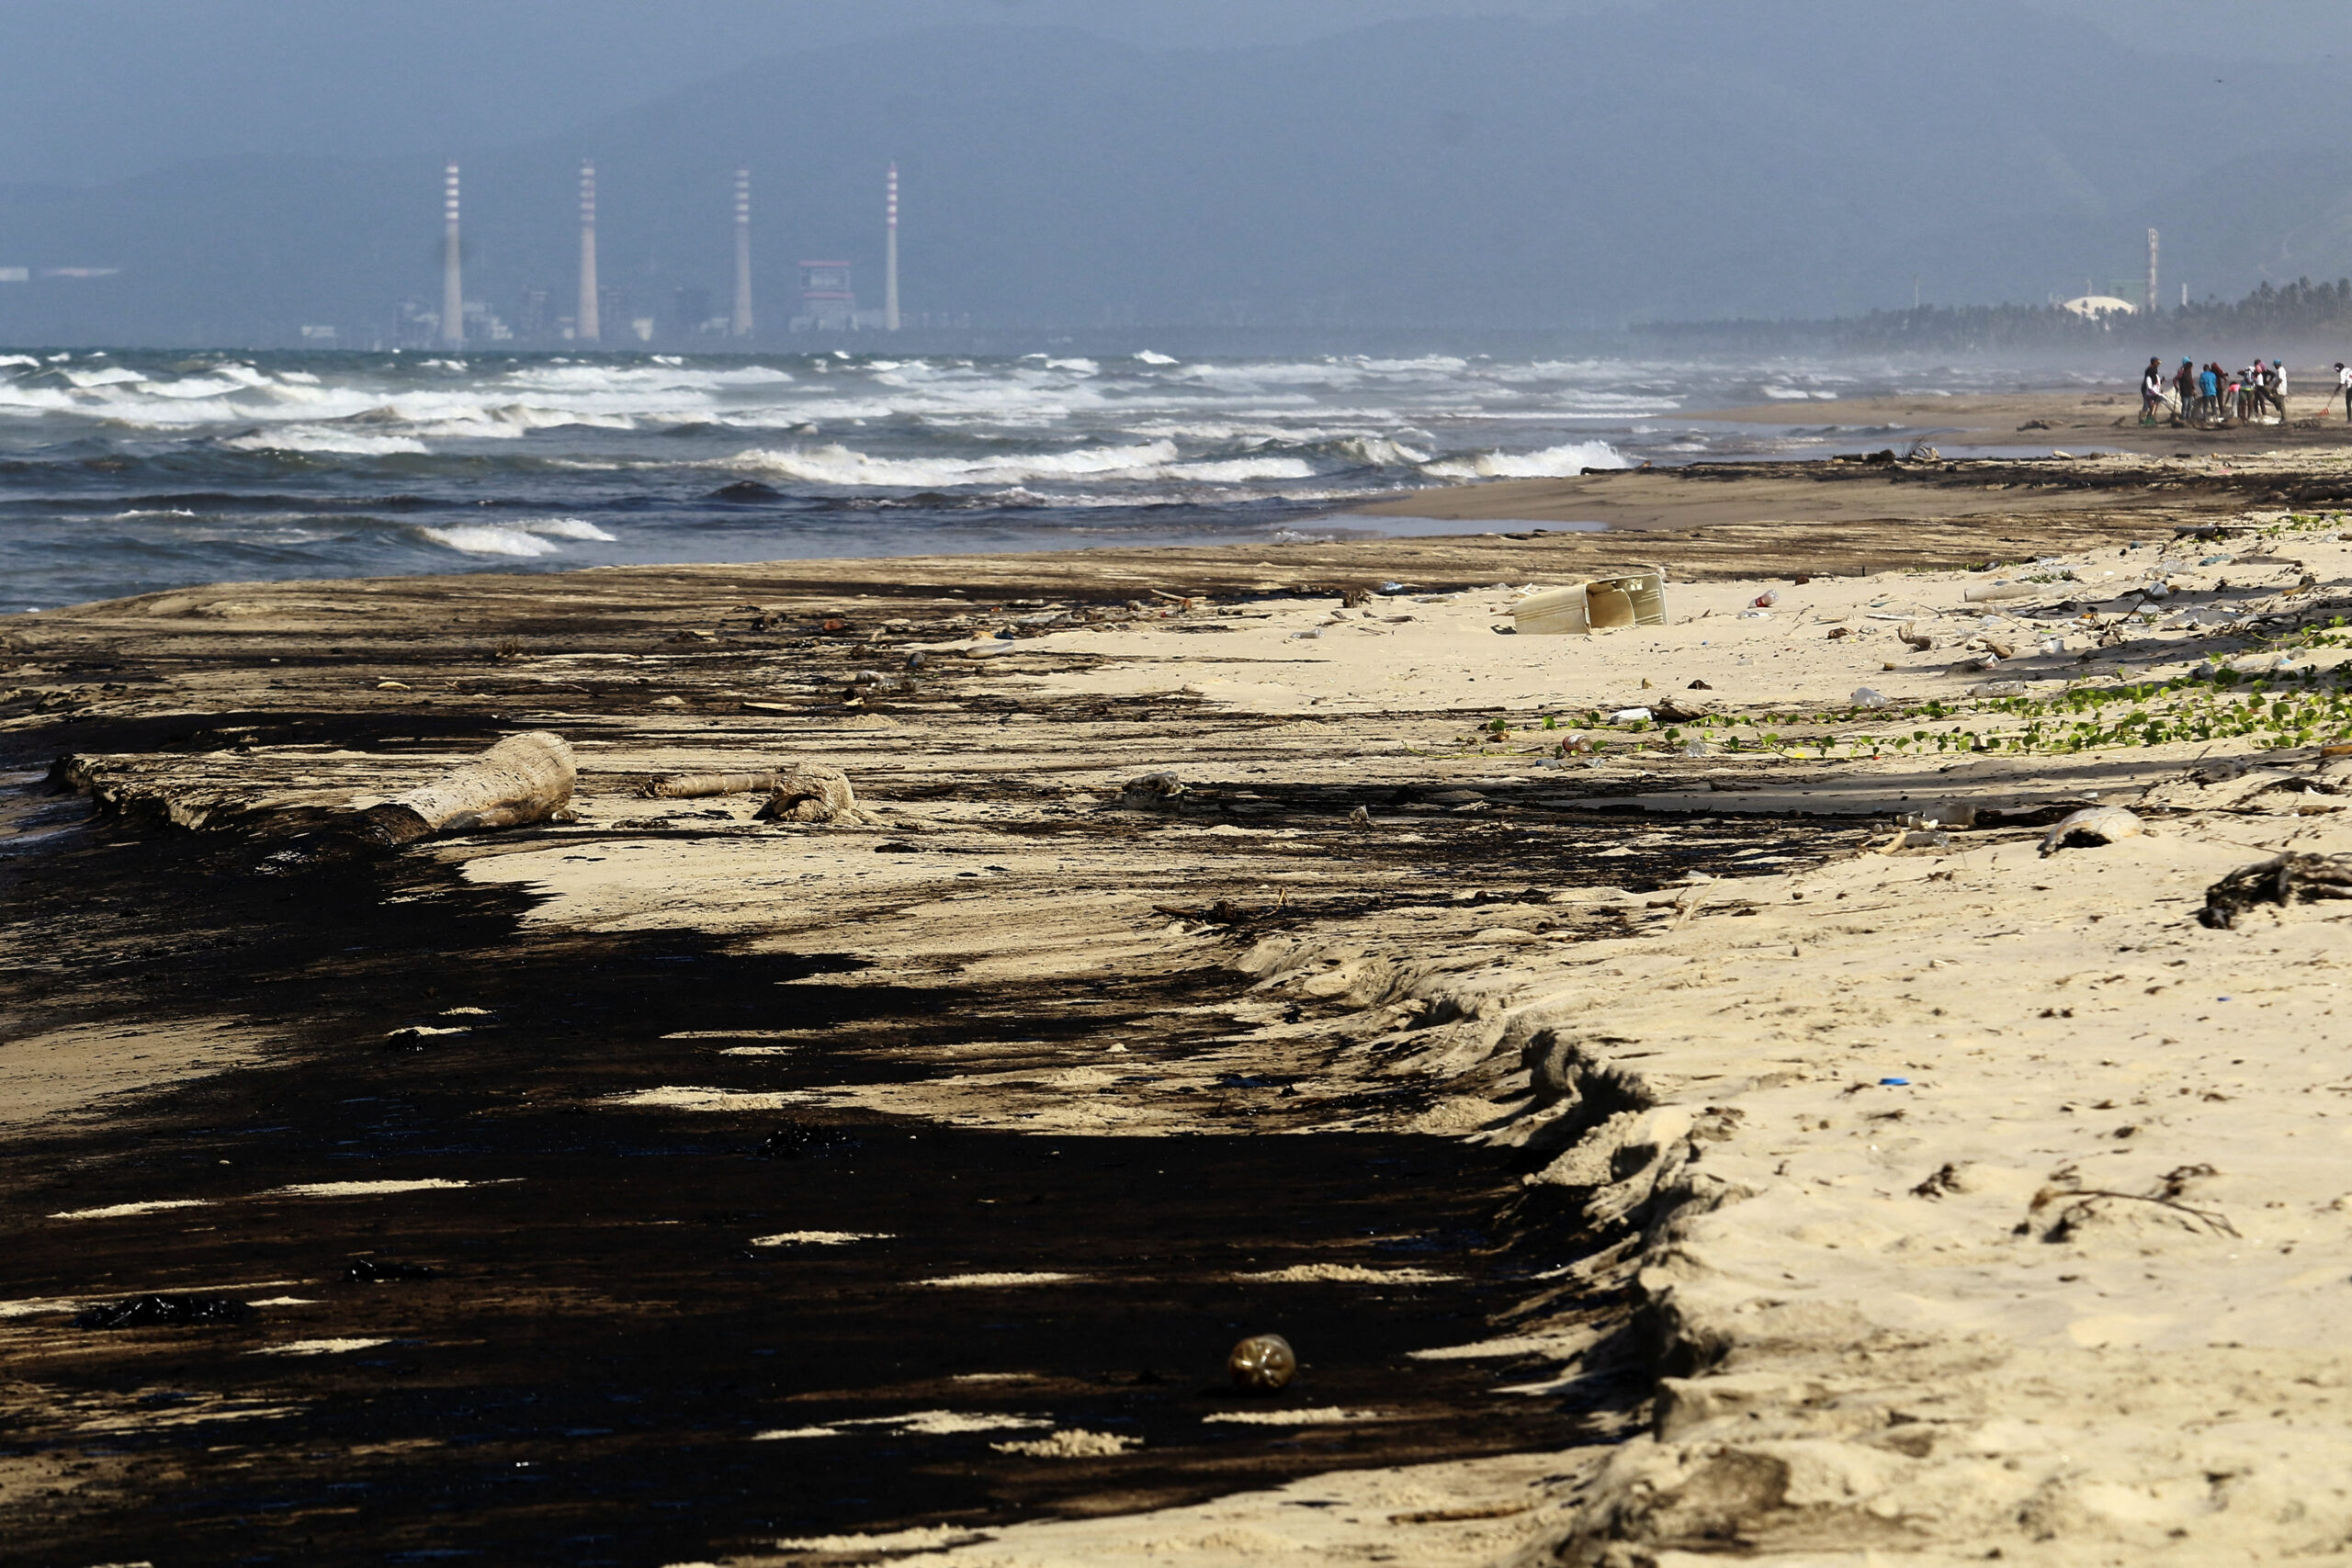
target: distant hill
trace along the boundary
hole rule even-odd
[[[989,324],[1613,328],[1634,320],[1839,314],[1908,304],[1914,273],[1929,300],[2038,299],[2138,276],[2148,224],[2165,229],[2167,278],[2233,296],[2264,280],[2352,273],[2348,106],[2325,77],[2272,71],[2264,98],[2309,107],[2308,124],[2243,113],[2197,62],[2143,55],[2003,0],[1697,0],[1550,25],[1502,18],[1384,24],[1305,46],[1247,52],[1139,51],[1066,29],[957,28],[744,64],[694,89],[526,147],[465,148],[469,293],[513,321],[525,287],[547,287],[568,313],[573,265],[572,177],[583,153],[602,169],[604,275],[639,313],[668,320],[682,285],[723,299],[728,283],[727,182],[739,161],[755,170],[763,313],[780,325],[798,258],[845,255],[878,299],[881,172],[895,158],[906,178],[907,310]],[[119,276],[0,283],[0,338],[21,342],[288,344],[303,322],[337,325],[347,344],[385,333],[401,298],[437,299],[437,161],[313,159],[287,155],[198,163],[97,189],[0,187],[0,267],[120,266]]]

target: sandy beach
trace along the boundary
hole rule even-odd
[[[2352,475],[2335,427],[2304,441],[2100,435],[2113,455],[1665,469],[1480,485],[1384,504],[1392,515],[1525,524],[1464,537],[209,586],[11,618],[0,633],[2,1118],[2,1559],[31,1562],[346,1561],[456,1551],[521,1562],[547,1540],[598,1536],[626,1562],[1699,1564],[2214,1564],[2339,1554],[2352,1531],[2346,1357],[2331,1329],[2352,1280],[2341,951],[2351,745]],[[560,735],[578,762],[569,812],[361,852],[349,830],[370,809],[520,732]],[[1523,596],[1634,561],[1666,569],[1668,623],[1553,637],[1514,629]],[[765,793],[652,799],[655,780],[800,763],[842,770],[858,809],[831,822],[759,819]],[[2117,411],[2089,399],[2019,398],[1945,417],[1986,431],[2038,408],[2061,452]],[[1271,1398],[1224,1386],[1226,1348],[1258,1331],[1291,1337],[1303,1371]],[[1911,411],[1809,404],[1791,419],[1909,424]],[[217,1306],[197,1321],[119,1311],[154,1296]]]

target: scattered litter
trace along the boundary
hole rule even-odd
[[[1896,819],[1899,825],[1905,828],[1932,829],[1970,829],[1975,827],[1978,808],[1972,803],[1962,801],[1945,801],[1918,813],[1902,814]]]
[[[2207,890],[2205,908],[2198,915],[2199,923],[2211,929],[2231,930],[2241,914],[2256,904],[2270,903],[2283,908],[2317,901],[2352,898],[2352,854],[2289,853],[2233,872]]]
[[[326,1338],[295,1341],[284,1345],[258,1348],[246,1353],[257,1355],[308,1356],[344,1353],[377,1348],[393,1342],[390,1337],[370,1337],[367,1338]]]
[[[1985,603],[2024,599],[2041,595],[2045,590],[2043,585],[2003,580],[1987,583],[1968,585],[1963,591],[1963,603]]]
[[[993,1443],[989,1446],[996,1452],[1034,1458],[1064,1459],[1109,1457],[1128,1452],[1143,1446],[1143,1438],[1080,1429],[1057,1430],[1046,1438]]]
[[[1273,1411],[1221,1412],[1204,1416],[1204,1423],[1275,1426],[1295,1426],[1340,1424],[1381,1418],[1381,1412],[1367,1410],[1349,1410],[1332,1406]]]
[[[345,1280],[352,1282],[384,1283],[409,1281],[435,1278],[438,1271],[428,1266],[382,1259],[362,1258],[353,1259],[345,1270]]]
[[[1850,695],[1849,702],[1853,707],[1866,709],[1881,709],[1889,705],[1889,701],[1884,694],[1872,688],[1864,687],[1856,689]]]
[[[1003,1288],[1051,1284],[1076,1280],[1080,1276],[1064,1272],[983,1272],[938,1278],[915,1281],[919,1285],[935,1288]]]
[[[247,1303],[232,1297],[149,1294],[91,1306],[74,1319],[79,1327],[105,1329],[160,1326],[217,1325],[244,1322],[254,1314]]]
[[[1931,651],[1935,646],[1933,637],[1917,632],[1916,621],[1906,620],[1898,630],[1898,638],[1916,651],[1923,652]]]
[[[1227,1371],[1236,1387],[1250,1392],[1272,1393],[1289,1385],[1298,1367],[1295,1353],[1287,1340],[1279,1335],[1265,1334],[1249,1337],[1238,1342],[1228,1355]]]
[[[2046,857],[2063,847],[2078,847],[2095,843],[2110,843],[2144,833],[2145,823],[2132,811],[2119,807],[2097,807],[2076,811],[2052,827],[2041,844],[2041,853]]]
[[[1950,834],[1944,831],[1899,828],[1887,843],[1878,846],[1878,852],[1883,854],[1913,849],[1948,849],[1952,841]]]
[[[2026,695],[2029,683],[2016,680],[2001,680],[1976,683],[1969,688],[1968,695],[1983,698],[2000,698]]]
[[[791,1246],[843,1246],[864,1241],[894,1239],[892,1233],[859,1233],[819,1231],[812,1230],[785,1233],[753,1238],[749,1245],[757,1247],[773,1247]]]
[[[1324,635],[1324,629],[1320,626],[1289,633],[1291,639],[1320,639]]]
[[[1750,607],[1758,609],[1769,609],[1777,604],[1779,597],[1776,590],[1768,590],[1751,600]]]
[[[1877,1081],[1881,1087],[1908,1087],[1911,1081],[1907,1077],[1883,1077]]]
[[[1652,721],[1653,714],[1649,707],[1630,707],[1615,711],[1611,716],[1612,723],[1623,725],[1645,724]]]

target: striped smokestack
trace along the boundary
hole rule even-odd
[[[445,165],[445,237],[443,299],[440,327],[441,343],[449,347],[462,347],[465,342],[460,236],[460,172],[458,164],[452,162]]]
[[[884,326],[888,332],[898,333],[901,325],[899,247],[899,172],[894,163],[888,169],[887,194],[886,261]]]
[[[730,336],[749,339],[753,333],[753,316],[751,272],[751,178],[748,169],[737,170],[734,200],[735,277],[733,306],[730,321]]]
[[[575,324],[576,339],[592,343],[601,340],[597,268],[596,224],[596,183],[594,161],[582,161],[580,189],[581,246],[579,297]]]

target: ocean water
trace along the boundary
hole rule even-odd
[[[1143,347],[1116,356],[917,357],[827,353],[752,356],[73,354],[0,353],[0,612],[14,613],[211,581],[1027,549],[1199,541],[1261,541],[1415,530],[1346,516],[1351,502],[1417,488],[1756,453],[1806,455],[1900,432],[1727,425],[1687,419],[1689,411],[1885,390],[1951,392],[2016,384],[2014,369],[1891,365],[1686,363],[1351,355],[1195,358]]]

